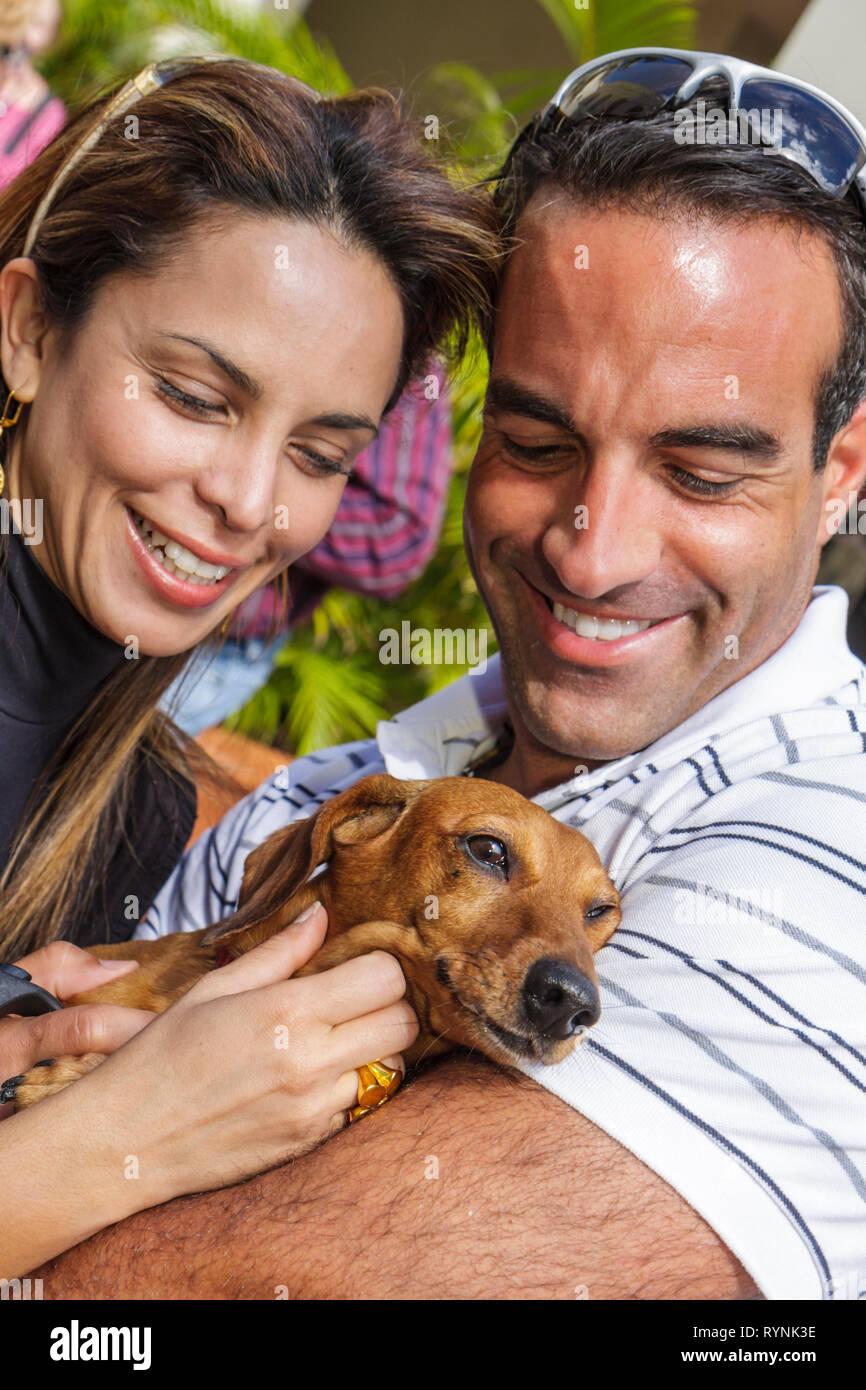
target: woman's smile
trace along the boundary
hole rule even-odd
[[[172,602],[189,607],[206,607],[218,600],[230,587],[242,570],[214,564],[170,538],[138,513],[127,506],[127,533],[135,560],[142,575],[156,593]]]

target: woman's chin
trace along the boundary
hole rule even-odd
[[[206,618],[199,612],[196,622],[188,619],[184,622],[169,618],[161,619],[143,613],[138,621],[128,610],[123,614],[100,614],[90,620],[93,626],[121,647],[126,660],[133,661],[143,656],[166,658],[188,653],[220,625],[223,620],[222,614]]]

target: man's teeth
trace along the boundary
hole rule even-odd
[[[148,521],[133,512],[136,527],[143,541],[156,560],[170,573],[175,574],[186,582],[201,585],[209,585],[217,583],[231,571],[229,567],[213,565],[197,556],[153,527]]]
[[[644,631],[653,625],[652,621],[624,621],[609,619],[599,619],[568,608],[555,601],[552,606],[554,615],[558,620],[582,637],[600,641],[614,641]]]

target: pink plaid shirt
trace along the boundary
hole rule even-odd
[[[65,103],[47,91],[40,103],[30,113],[14,103],[7,104],[0,99],[0,187],[6,187],[50,142],[64,126],[66,119]]]

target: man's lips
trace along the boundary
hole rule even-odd
[[[642,659],[668,640],[674,627],[683,623],[689,615],[684,613],[657,620],[649,619],[644,615],[607,614],[597,616],[622,621],[650,621],[653,625],[641,631],[610,640],[600,640],[582,636],[555,616],[552,601],[515,570],[536,618],[542,639],[555,654],[572,663],[595,668],[607,668]]]

